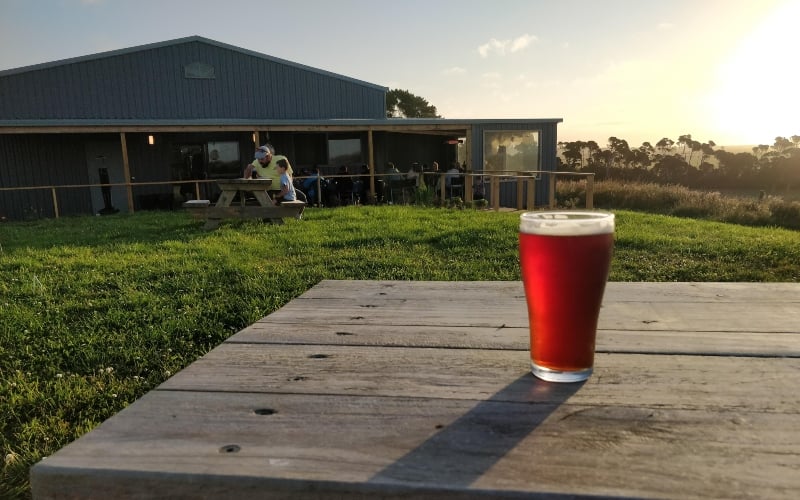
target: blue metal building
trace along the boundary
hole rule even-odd
[[[0,217],[8,220],[61,215],[101,213],[111,204],[116,212],[169,207],[191,190],[188,180],[238,176],[258,145],[269,141],[279,153],[287,155],[296,169],[313,166],[368,165],[373,173],[382,173],[390,160],[403,170],[413,163],[438,163],[444,167],[462,158],[468,171],[553,170],[556,164],[556,128],[561,119],[495,120],[406,119],[386,118],[385,101],[388,88],[195,36],[20,68],[0,71]],[[506,160],[516,158],[513,167]]]

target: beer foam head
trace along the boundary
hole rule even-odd
[[[613,233],[615,225],[614,214],[596,211],[544,211],[540,212],[525,212],[520,217],[520,232],[525,233],[552,236],[583,236],[587,235]]]

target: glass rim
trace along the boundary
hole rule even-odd
[[[527,218],[551,220],[583,220],[604,219],[615,215],[611,212],[596,210],[544,210],[540,211],[530,211],[524,212],[519,216],[522,218]]]
[[[520,233],[555,236],[576,236],[614,233],[615,227],[615,216],[612,212],[584,210],[547,210],[549,211],[527,212],[520,214]]]

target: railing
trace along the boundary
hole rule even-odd
[[[585,205],[587,209],[593,209],[594,173],[586,173],[542,171],[529,171],[501,172],[460,174],[458,179],[463,181],[463,201],[472,203],[475,183],[484,183],[484,197],[495,211],[501,208],[501,183],[516,182],[516,209],[534,210],[536,206],[536,185],[544,176],[548,185],[548,199],[547,206],[552,209],[556,207],[556,178],[561,177],[574,177],[583,178],[586,182],[586,196]],[[134,212],[132,188],[147,186],[170,186],[193,185],[196,200],[201,198],[201,185],[215,184],[217,180],[162,181],[127,183],[83,184],[34,186],[0,188],[0,192],[43,190],[50,190],[55,219],[60,217],[58,190],[69,189],[104,188],[125,187],[128,194],[128,212]],[[450,198],[446,184],[447,173],[437,173],[425,172],[418,176],[416,186],[419,187],[421,181],[432,187],[438,186],[438,194],[442,200]],[[348,178],[352,179],[364,177],[368,192],[375,196],[375,181],[405,174],[375,174],[373,180],[371,174],[347,174],[345,175],[325,175],[324,179]],[[321,181],[317,178],[316,203],[322,205]],[[315,176],[296,176],[295,179],[300,180]],[[485,192],[487,178],[489,193]],[[392,186],[390,182],[384,182],[384,186]]]
[[[534,210],[536,206],[536,184],[543,175],[547,177],[548,187],[548,201],[547,206],[551,209],[556,209],[556,182],[558,177],[572,177],[583,178],[586,182],[586,196],[585,205],[587,209],[593,209],[594,173],[561,172],[557,171],[523,171],[519,172],[509,172],[482,174],[484,177],[490,177],[490,198],[493,210],[500,210],[500,186],[502,182],[516,181],[516,209]]]

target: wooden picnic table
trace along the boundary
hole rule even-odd
[[[34,499],[67,498],[449,498],[797,498],[800,481],[800,283],[608,283],[601,314],[594,376],[582,384],[557,384],[540,381],[529,373],[527,318],[521,282],[324,281],[279,310],[238,333],[97,428],[34,466],[31,475]]]
[[[206,220],[205,229],[216,229],[222,220],[229,219],[261,219],[282,225],[284,217],[294,217],[301,213],[305,203],[301,202],[284,202],[278,206],[274,204],[267,191],[271,187],[272,179],[240,179],[221,179],[216,182],[221,191],[220,195],[216,203],[211,207],[209,200],[194,200],[184,203],[184,207],[189,209],[194,216]],[[255,199],[258,205],[247,205],[246,201],[248,197]],[[238,194],[240,203],[238,207],[232,205]]]

